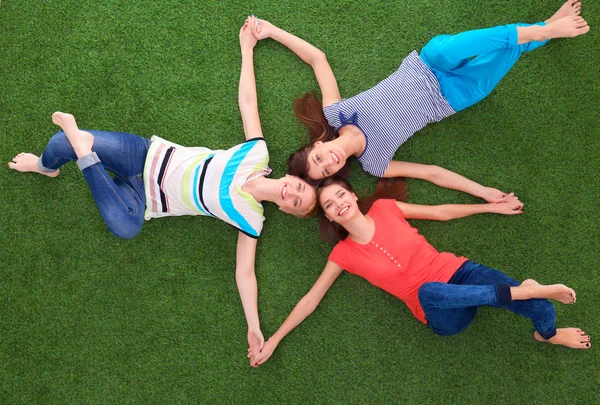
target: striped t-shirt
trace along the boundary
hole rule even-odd
[[[228,223],[249,236],[256,238],[261,234],[264,218],[262,205],[249,194],[242,190],[242,186],[248,181],[270,174],[271,170],[268,166],[269,158],[267,147],[263,138],[255,138],[226,150],[212,150],[201,147],[184,147],[165,140],[154,135],[146,159],[144,171],[144,182],[146,198],[145,220],[165,216],[200,215],[216,217]]]
[[[348,99],[343,99],[324,108],[324,114],[330,125],[337,131],[344,125],[353,124],[360,128],[366,138],[366,148],[358,159],[365,170],[375,176],[382,177],[399,146],[415,133],[429,123],[436,122],[455,113],[455,112],[441,93],[439,83],[433,73],[418,56],[417,52],[413,51],[403,61],[398,70],[372,88]]]

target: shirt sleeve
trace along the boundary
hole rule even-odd
[[[345,270],[348,270],[348,265],[349,255],[346,248],[345,244],[339,241],[333,249],[328,258],[328,260],[334,262]]]
[[[339,115],[340,101],[336,102],[323,108],[323,113],[329,124],[329,125],[337,130],[341,125],[341,121]]]

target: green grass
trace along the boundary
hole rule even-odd
[[[246,360],[246,326],[234,279],[236,232],[226,224],[207,218],[174,218],[149,221],[133,241],[118,240],[106,230],[80,171],[69,163],[58,179],[14,172],[0,164],[0,365],[0,404],[241,403],[596,403],[600,377],[598,348],[576,351],[535,343],[529,321],[506,312],[484,308],[468,330],[455,337],[441,338],[415,320],[401,302],[354,276],[342,275],[313,315],[285,339],[268,363],[255,371]],[[245,15],[253,12],[303,37],[325,51],[336,74],[342,95],[348,97],[372,86],[395,70],[404,56],[436,34],[519,21],[533,22],[546,18],[560,5],[560,1],[452,2],[256,1],[251,9],[243,1],[103,1],[3,1],[0,6],[0,158],[7,163],[18,151],[40,152],[56,129],[49,117],[54,110],[72,112],[83,128],[133,132],[146,137],[156,134],[181,144],[225,148],[244,140],[236,95],[241,62],[237,36]],[[514,217],[483,215],[445,223],[413,222],[433,245],[500,269],[518,279],[533,277],[544,283],[563,282],[577,289],[577,305],[556,305],[559,326],[580,326],[594,338],[600,334],[600,231],[597,218],[599,205],[600,97],[598,33],[600,8],[596,2],[584,2],[583,13],[593,29],[582,38],[555,41],[523,57],[490,97],[474,107],[421,131],[399,150],[397,159],[441,165],[486,185],[516,192],[526,205],[525,215]],[[319,240],[316,220],[297,220],[267,205],[265,230],[259,245],[256,267],[262,328],[266,336],[272,334],[319,275],[331,247]],[[305,141],[305,132],[292,113],[292,99],[318,86],[309,67],[278,43],[266,41],[257,45],[255,61],[261,117],[276,177],[284,174],[287,155]],[[411,201],[428,204],[478,201],[473,197],[410,180]],[[362,194],[371,191],[376,180],[355,167],[350,177]]]

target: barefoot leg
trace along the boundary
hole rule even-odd
[[[39,157],[30,153],[20,153],[14,157],[12,161],[8,163],[9,168],[21,172],[32,172],[42,174],[49,177],[56,177],[60,174],[59,170],[49,172],[45,172],[40,169],[39,161],[40,159]]]
[[[61,127],[67,136],[78,158],[86,155],[92,153],[92,147],[94,142],[94,138],[92,134],[88,132],[79,130],[79,129],[73,115],[67,113],[55,112],[52,116],[52,122]]]
[[[562,284],[546,285],[542,285],[533,280],[526,280],[519,286],[515,287],[511,287],[511,292],[512,300],[544,299],[551,299],[566,304],[576,303],[576,295],[574,290]]]
[[[576,349],[587,349],[591,347],[590,336],[585,334],[585,332],[578,328],[560,328],[556,330],[556,335],[549,339],[545,339],[537,332],[534,333],[534,338],[541,342],[545,342],[557,345],[560,345]]]
[[[581,9],[581,2],[578,0],[567,0],[556,12],[554,15],[545,21],[548,24],[558,20],[565,17],[571,16],[575,16],[580,15]]]

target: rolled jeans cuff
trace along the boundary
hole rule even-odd
[[[37,164],[38,168],[41,173],[54,173],[58,171],[58,169],[50,169],[44,166],[43,167],[42,161],[43,153],[39,158]]]
[[[506,305],[510,304],[512,300],[512,296],[510,288],[511,287],[507,284],[497,284],[494,286],[496,291],[499,306],[500,305]]]
[[[100,160],[95,152],[92,152],[88,154],[83,156],[77,160],[77,164],[80,170],[82,171],[87,168],[98,163],[100,163]]]

